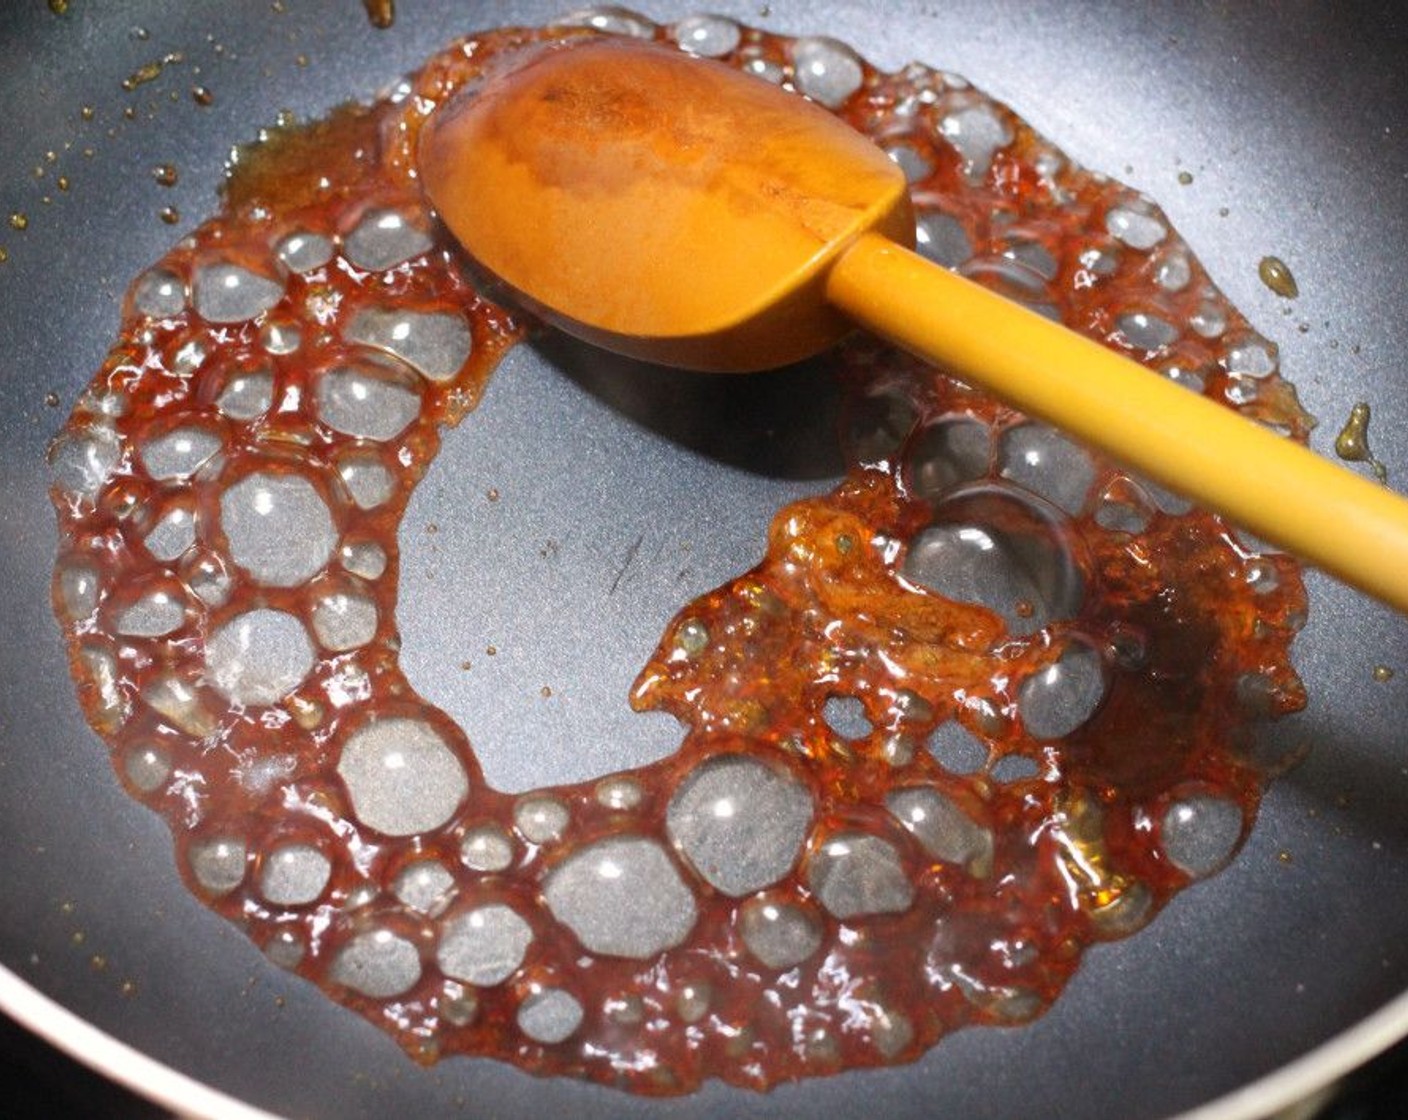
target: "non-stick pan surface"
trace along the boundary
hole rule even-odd
[[[421,1070],[378,1031],[264,960],[240,932],[203,908],[178,881],[165,824],[124,794],[74,702],[47,592],[55,535],[46,494],[45,446],[108,345],[127,280],[211,209],[228,149],[286,110],[308,118],[347,98],[366,98],[452,36],[482,26],[549,20],[557,4],[403,0],[393,29],[373,31],[356,0],[70,3],[65,16],[31,0],[0,8],[0,246],[0,634],[0,962],[103,1029],[179,1069],[271,1111],[300,1116],[933,1116],[1156,1116],[1198,1106],[1270,1072],[1348,1029],[1408,985],[1408,623],[1312,575],[1312,618],[1295,651],[1313,698],[1307,712],[1275,730],[1279,750],[1310,744],[1309,759],[1273,787],[1250,840],[1230,870],[1180,896],[1143,934],[1095,951],[1050,1014],[1021,1029],[962,1031],[913,1065],[786,1086],[765,1097],[719,1086],[663,1103],[466,1058]],[[1009,103],[1081,162],[1120,176],[1158,199],[1227,293],[1282,350],[1284,368],[1323,423],[1313,442],[1323,452],[1355,401],[1372,403],[1371,441],[1397,484],[1408,474],[1408,379],[1402,355],[1408,272],[1408,94],[1405,20],[1396,5],[1297,3],[776,3],[717,3],[719,11],[780,32],[833,34],[887,69],[914,58],[961,73]],[[556,343],[517,351],[496,376],[481,411],[448,442],[404,519],[401,624],[410,679],[470,731],[490,781],[508,790],[579,779],[665,754],[677,740],[670,720],[630,714],[626,687],[678,606],[756,561],[769,515],[786,500],[824,488],[834,469],[828,406],[802,371],[745,382],[660,374]],[[1257,281],[1257,260],[1270,253],[1291,264],[1302,295],[1286,303]],[[122,79],[164,58],[159,76],[124,92]],[[689,9],[661,1],[646,14],[668,21]],[[158,185],[153,166],[176,166],[178,185]],[[505,495],[490,515],[478,497],[491,485]],[[539,553],[549,539],[559,543],[551,571]],[[193,101],[192,85],[210,89],[213,105]]]

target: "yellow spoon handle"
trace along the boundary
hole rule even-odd
[[[860,237],[836,262],[827,280],[827,299],[866,327],[1034,417],[1053,424],[1159,484],[1183,494],[1267,540],[1404,612],[1408,612],[1408,500],[1209,400],[1171,382],[1111,350],[1015,304],[871,232]]]

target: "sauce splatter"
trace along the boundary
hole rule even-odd
[[[393,25],[395,17],[395,5],[394,0],[363,0],[364,7],[369,21],[373,27],[380,29],[388,29]]]
[[[1341,431],[1337,434],[1334,446],[1336,454],[1345,461],[1367,463],[1380,481],[1386,483],[1388,474],[1386,466],[1373,455],[1369,445],[1369,425],[1371,418],[1371,408],[1368,402],[1357,402],[1352,407],[1349,415]]]
[[[120,84],[124,91],[130,92],[141,86],[157,79],[167,65],[183,61],[183,56],[178,53],[172,53],[144,64],[123,79]]]
[[[687,1092],[709,1076],[749,1086],[913,1059],[955,1028],[1028,1021],[1056,999],[1089,944],[1135,933],[1178,891],[1224,866],[1250,829],[1267,775],[1246,749],[1255,724],[1305,702],[1288,654],[1306,609],[1299,569],[1287,556],[1261,553],[1224,523],[909,357],[862,338],[835,352],[848,472],[836,489],[778,511],[760,565],[682,608],[633,685],[631,705],[675,714],[685,730],[677,753],[641,769],[515,796],[487,786],[466,732],[421,698],[399,669],[396,621],[399,522],[445,431],[470,416],[496,363],[532,326],[482,293],[427,211],[412,171],[419,127],[492,59],[534,41],[596,31],[648,35],[795,87],[883,143],[911,178],[921,251],[1304,441],[1307,425],[1269,347],[1220,293],[1156,206],[1134,191],[1077,167],[1006,108],[961,82],[918,64],[887,75],[832,39],[788,39],[704,15],[667,27],[606,8],[577,29],[493,31],[449,47],[382,104],[348,108],[241,154],[222,209],[132,283],[120,335],[51,451],[60,543],[52,590],[81,704],[129,791],[168,820],[189,887],[269,955],[393,1035],[417,1061],[470,1052],[653,1095]]]
[[[1258,274],[1264,285],[1276,294],[1287,299],[1297,298],[1299,294],[1298,285],[1289,267],[1279,257],[1267,256],[1261,259],[1258,266]]]

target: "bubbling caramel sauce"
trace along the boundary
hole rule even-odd
[[[413,170],[418,128],[493,57],[544,37],[602,33],[641,34],[715,57],[823,103],[884,146],[912,180],[921,251],[1299,440],[1307,423],[1274,357],[1147,199],[1071,162],[1012,113],[957,78],[917,64],[884,74],[832,39],[784,38],[705,15],[666,28],[614,9],[574,28],[493,31],[456,42],[376,105],[349,108],[241,154],[221,210],[132,284],[119,337],[52,450],[60,547],[52,590],[81,704],[129,791],[168,821],[189,887],[285,966],[392,1034],[418,1061],[471,1053],[651,1094],[684,1093],[710,1077],[748,1086],[914,1059],[954,1028],[1030,1020],[1055,1000],[1089,944],[1135,933],[1178,891],[1227,863],[1252,825],[1266,776],[1249,749],[1258,722],[1304,704],[1288,652],[1307,605],[1295,563],[919,362],[860,337],[834,355],[845,399],[846,476],[834,490],[779,510],[759,566],[681,609],[635,683],[632,706],[672,712],[685,728],[677,753],[639,770],[517,796],[488,788],[465,732],[420,697],[397,665],[397,525],[445,430],[469,417],[494,366],[530,326],[478,290],[420,195]]]

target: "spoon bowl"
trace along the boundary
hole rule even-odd
[[[832,263],[860,234],[876,229],[897,242],[913,245],[914,221],[903,172],[870,141],[818,106],[725,67],[655,45],[604,36],[525,49],[515,68],[495,75],[433,116],[420,145],[419,172],[444,220],[474,260],[511,288],[520,301],[572,335],[617,352],[663,364],[715,371],[755,371],[793,362],[825,349],[855,328],[852,321],[826,301],[823,288]]]

